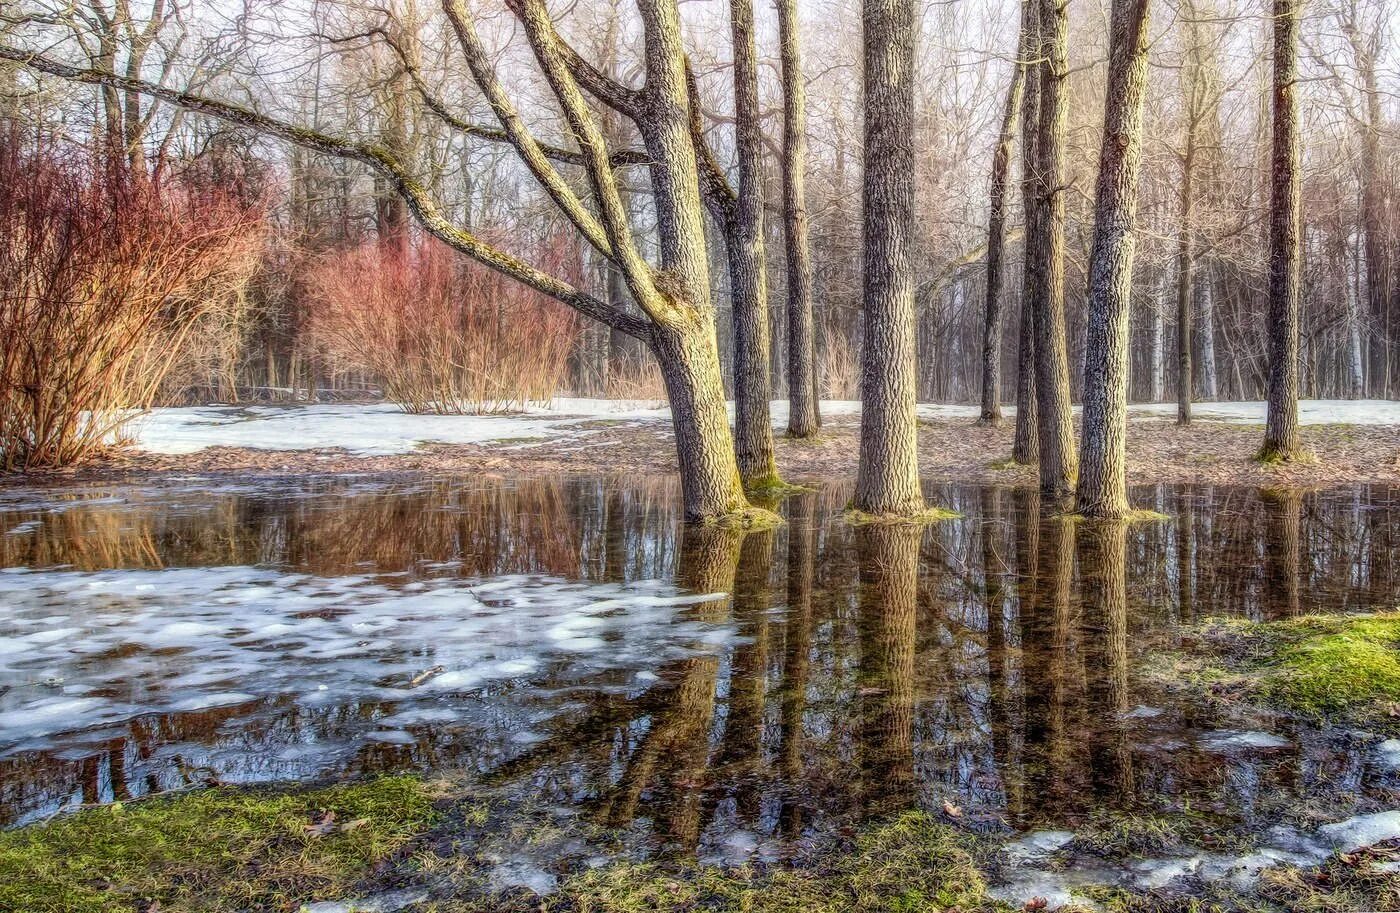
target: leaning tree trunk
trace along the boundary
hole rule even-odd
[[[1039,88],[1040,106],[1037,147],[1038,161],[1036,189],[1041,211],[1036,260],[1043,276],[1035,317],[1040,479],[1041,490],[1051,495],[1068,495],[1073,490],[1077,474],[1064,310],[1065,188],[1063,156],[1067,126],[1067,100],[1064,89],[1068,73],[1067,51],[1068,29],[1066,5],[1057,0],[1040,0],[1039,24],[1041,56]]]
[[[1269,278],[1269,357],[1266,431],[1260,458],[1268,460],[1291,460],[1302,455],[1298,426],[1298,371],[1300,270],[1301,266],[1301,216],[1300,151],[1298,127],[1297,70],[1298,32],[1301,0],[1274,0],[1274,52],[1272,166]]]
[[[982,372],[982,395],[980,423],[998,426],[1002,419],[1001,405],[1002,293],[1004,281],[1003,253],[1005,242],[1005,207],[1012,149],[1029,53],[1029,6],[1035,0],[1023,0],[1021,31],[1010,84],[1007,93],[1003,118],[993,159],[990,192],[990,210],[986,259],[987,267]]]
[[[918,475],[913,282],[909,247],[913,224],[913,113],[915,21],[913,0],[865,0],[863,11],[865,111],[864,239],[863,258],[865,283],[861,389],[862,409],[859,469],[853,505],[856,510],[877,515],[915,515],[925,508]]]
[[[771,390],[767,271],[764,247],[764,186],[752,0],[731,0],[731,22],[734,53],[735,127],[739,183],[732,224],[727,232],[734,333],[735,447],[740,472],[744,485],[762,487],[778,483],[770,411]]]
[[[788,436],[795,438],[813,438],[820,429],[819,395],[816,373],[812,289],[813,275],[805,194],[805,180],[807,148],[805,97],[797,16],[796,0],[778,0],[782,79],[784,95],[782,160],[784,225],[787,274],[787,321],[789,417]]]
[[[1147,77],[1147,27],[1150,0],[1114,0],[1111,15],[1110,53],[1104,121],[1095,210],[1095,230],[1089,267],[1088,318],[1085,358],[1083,419],[1076,511],[1088,517],[1121,518],[1129,512],[1126,489],[1125,451],[1128,369],[1128,324],[1136,239],[1137,201],[1142,149],[1142,119]]]
[[[661,369],[670,403],[687,520],[704,520],[742,511],[749,507],[730,442],[729,424],[713,318],[708,316],[688,326],[655,328],[651,345]]]

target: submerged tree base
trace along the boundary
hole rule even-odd
[[[1265,444],[1254,457],[1254,461],[1265,466],[1286,464],[1295,465],[1312,465],[1318,462],[1315,454],[1305,448],[1280,448]]]

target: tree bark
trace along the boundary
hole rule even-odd
[[[1114,0],[1111,13],[1110,51],[1103,132],[1095,207],[1095,229],[1089,268],[1088,317],[1085,359],[1083,418],[1077,510],[1088,517],[1121,518],[1128,514],[1125,459],[1128,364],[1128,322],[1136,241],[1137,201],[1142,152],[1142,118],[1147,76],[1147,30],[1150,0]]]
[[[1291,460],[1303,455],[1298,428],[1298,320],[1301,262],[1301,171],[1298,127],[1297,58],[1300,0],[1274,0],[1274,53],[1271,210],[1270,215],[1269,302],[1269,359],[1266,431],[1260,458],[1267,460]]]
[[[1023,465],[1037,464],[1039,459],[1038,406],[1036,386],[1035,319],[1039,299],[1043,294],[1043,269],[1039,261],[1040,237],[1042,230],[1042,206],[1038,195],[1041,47],[1038,0],[1029,0],[1025,9],[1026,28],[1028,33],[1026,70],[1022,110],[1022,193],[1024,215],[1023,268],[1018,351],[1017,413],[1012,460]]]
[[[816,370],[812,288],[813,277],[805,187],[807,150],[806,109],[796,0],[778,0],[780,48],[784,102],[782,158],[784,229],[787,276],[787,321],[789,418],[787,432],[793,438],[813,438],[821,430],[820,399]]]
[[[863,8],[864,47],[865,165],[863,204],[864,241],[863,256],[865,286],[861,389],[862,405],[860,460],[853,506],[859,511],[880,515],[913,515],[925,508],[918,475],[915,389],[914,290],[909,247],[912,236],[914,195],[913,125],[915,20],[913,0],[865,0]]]
[[[766,194],[762,171],[761,132],[752,0],[731,0],[731,26],[734,60],[736,158],[738,166],[738,192],[732,212],[733,220],[726,234],[730,274],[734,335],[735,446],[741,479],[746,486],[770,486],[780,482],[776,465],[770,412],[771,388],[770,362],[771,348],[768,308],[768,287],[764,237],[764,209]]]
[[[982,368],[982,392],[980,424],[999,425],[1002,419],[1001,405],[1002,295],[1004,280],[1003,253],[1005,242],[1005,208],[1012,151],[1029,53],[1029,6],[1035,0],[1023,0],[1021,26],[1011,80],[1007,92],[1002,122],[993,157],[989,204],[990,209],[986,260],[987,266]]]
[[[1041,55],[1039,87],[1040,101],[1037,148],[1036,190],[1041,212],[1035,259],[1042,276],[1035,314],[1040,480],[1042,491],[1057,497],[1073,492],[1077,474],[1064,309],[1065,183],[1063,157],[1067,127],[1068,104],[1064,89],[1068,73],[1067,49],[1068,37],[1067,8],[1063,0],[1040,0],[1039,26]]]

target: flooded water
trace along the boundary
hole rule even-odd
[[[1270,719],[1241,720],[1141,674],[1151,651],[1178,644],[1183,625],[1208,614],[1260,619],[1394,607],[1400,587],[1400,490],[1372,486],[1307,494],[1184,487],[1135,490],[1133,499],[1170,519],[1113,528],[1058,519],[1028,490],[941,486],[930,495],[963,516],[922,530],[850,526],[839,519],[848,491],[831,487],[784,501],[785,528],[749,534],[681,527],[677,489],[668,482],[575,478],[510,482],[318,481],[0,492],[0,824],[15,825],[74,807],[198,784],[329,780],[391,770],[447,771],[511,805],[622,832],[627,852],[731,861],[796,858],[862,822],[905,808],[957,806],[965,823],[991,831],[1071,830],[1109,814],[1182,811],[1211,816],[1218,839],[1400,807],[1395,771],[1367,736]]]

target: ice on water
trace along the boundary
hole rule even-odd
[[[404,727],[445,724],[483,711],[470,693],[481,688],[575,687],[603,677],[628,688],[646,680],[660,664],[731,636],[728,628],[686,619],[685,607],[715,597],[685,595],[657,582],[624,585],[575,582],[539,575],[510,576],[481,581],[441,576],[412,582],[385,576],[322,577],[247,566],[151,570],[21,570],[0,574],[0,603],[9,607],[0,619],[0,757],[22,750],[54,751],[86,742],[85,730],[124,725],[136,717],[260,704],[311,707],[385,701],[390,709],[364,721],[360,738],[400,744],[414,741]],[[415,678],[439,665],[441,671],[412,687]],[[522,730],[541,722],[532,716],[519,724]]]

